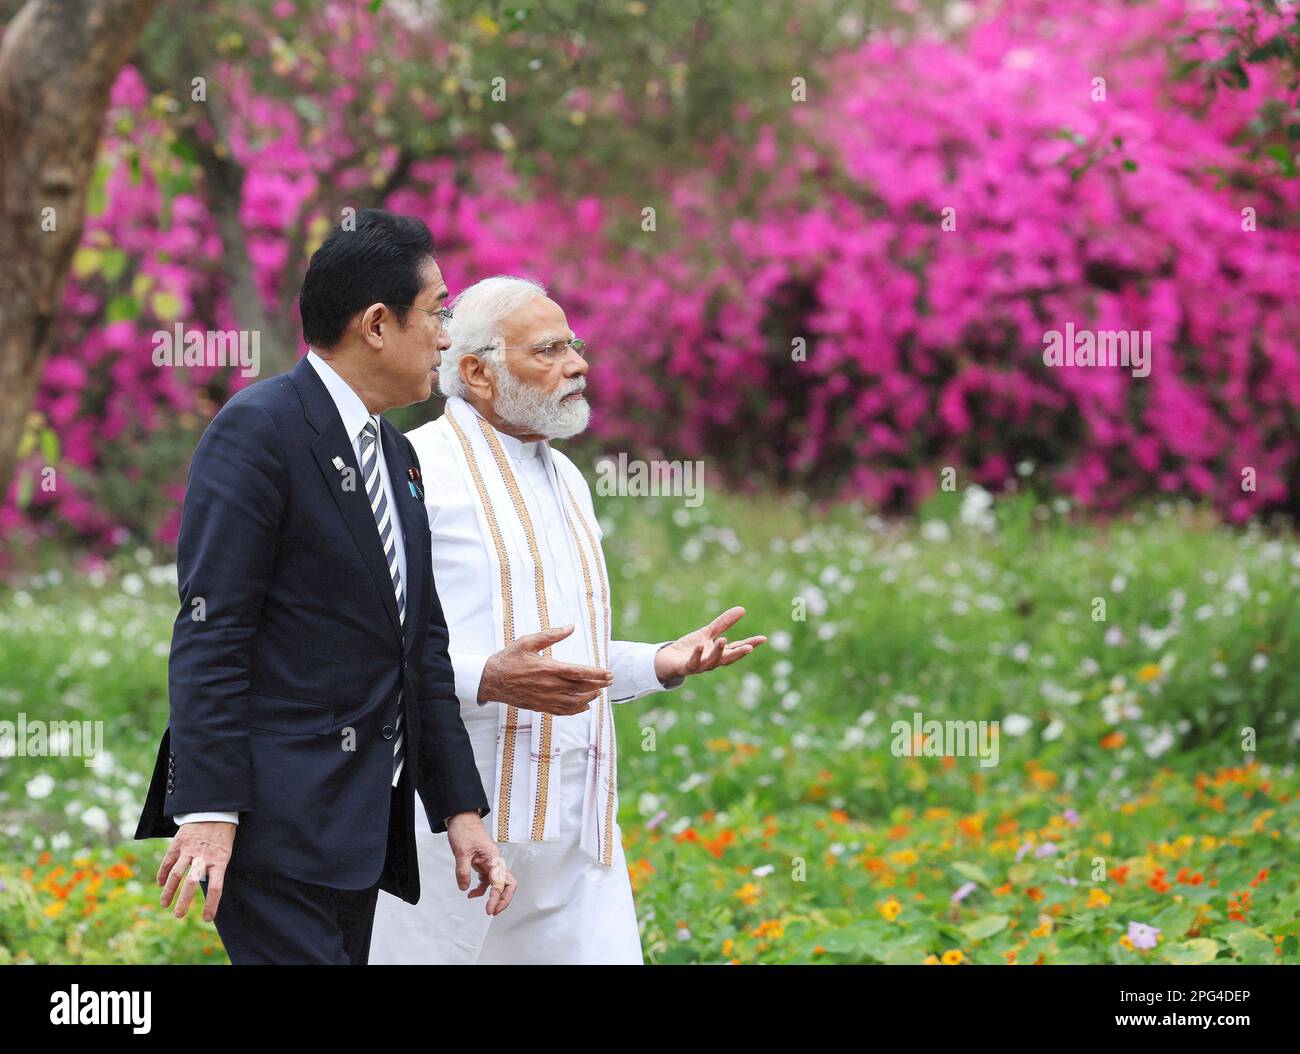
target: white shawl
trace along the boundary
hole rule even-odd
[[[451,397],[436,426],[450,430],[456,465],[477,497],[476,511],[492,571],[492,603],[498,650],[518,638],[551,626],[547,605],[547,580],[554,582],[555,569],[546,569],[514,469],[493,428],[460,397]],[[497,737],[496,778],[491,799],[493,815],[488,821],[499,843],[557,839],[559,755],[552,741],[552,716],[514,706],[502,699]],[[544,441],[538,451],[565,514],[569,545],[583,576],[584,613],[588,621],[586,636],[575,633],[541,653],[557,660],[609,669],[611,636],[608,576],[597,534],[565,478],[571,467],[561,468]],[[590,707],[587,775],[580,846],[603,866],[612,866],[614,829],[617,806],[616,742],[609,693],[605,689]]]

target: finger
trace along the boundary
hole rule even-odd
[[[745,615],[745,608],[737,606],[724,611],[707,626],[708,636],[715,637],[727,631]]]
[[[708,649],[707,655],[702,661],[702,669],[707,671],[716,668],[725,649],[727,642],[725,637],[719,637]]]
[[[570,625],[566,627],[553,627],[534,633],[525,635],[516,639],[514,646],[522,650],[540,652],[557,642],[566,638],[574,632],[575,625]]]
[[[467,899],[474,899],[483,896],[490,886],[488,879],[484,876],[480,876],[480,882],[476,887],[467,894]]]
[[[505,886],[501,893],[499,902],[497,906],[497,914],[504,912],[512,900],[518,884],[513,874],[507,871],[505,879]]]
[[[455,858],[455,872],[458,888],[462,891],[468,890],[470,885],[470,871],[471,873],[470,861],[466,855],[458,852]]]
[[[188,850],[184,850],[179,853],[177,858],[168,874],[160,901],[161,906],[166,907],[170,906],[177,889],[180,885],[189,866],[191,858],[191,854]]]
[[[180,888],[180,897],[174,910],[175,918],[184,918],[199,887],[199,881],[206,876],[206,864],[200,856],[194,856],[187,875]]]
[[[744,644],[730,645],[724,653],[718,665],[725,666],[732,664],[750,653],[754,650],[754,646]]]
[[[225,869],[224,865],[215,864],[210,867],[208,874],[208,882],[205,894],[205,902],[203,916],[204,921],[211,922],[215,919],[224,886]]]
[[[611,671],[600,668],[555,662],[545,671],[561,681],[587,685],[605,685],[612,683],[613,675]]]
[[[571,716],[589,711],[590,707],[588,703],[584,702],[580,703],[569,702],[554,702],[545,706],[545,711],[558,716]]]
[[[174,842],[169,846],[163,858],[157,873],[156,880],[156,884],[161,887],[165,884],[167,874],[171,871],[179,855],[180,851]]]
[[[699,672],[702,658],[704,652],[705,644],[701,643],[695,646],[686,664],[686,669],[688,673],[692,673]]]

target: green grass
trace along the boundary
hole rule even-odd
[[[622,825],[650,962],[923,962],[935,957],[981,962],[1300,961],[1300,888],[1294,870],[1300,825],[1295,760],[1300,729],[1300,549],[1290,534],[1223,529],[1193,510],[1161,506],[1104,527],[1018,497],[982,509],[978,491],[940,498],[912,525],[883,523],[854,508],[817,511],[791,501],[711,497],[697,510],[668,499],[606,499],[602,505],[619,637],[675,638],[737,602],[750,612],[737,631],[769,633],[772,642],[739,666],[690,681],[680,690],[618,707]],[[0,594],[0,717],[104,720],[107,757],[91,767],[71,758],[0,758],[0,961],[225,961],[214,929],[192,920],[180,924],[158,909],[152,877],[163,842],[129,843],[165,714],[166,652],[176,600],[168,569],[127,562],[95,581],[66,569]],[[900,756],[893,721],[998,721],[997,758]],[[1161,929],[1154,949],[1124,946],[1130,922]]]

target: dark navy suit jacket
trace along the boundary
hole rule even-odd
[[[178,547],[180,609],[174,625],[169,666],[170,713],[136,838],[171,836],[178,830],[170,816],[187,812],[236,811],[241,814],[230,867],[343,889],[383,888],[414,904],[419,898],[413,790],[418,790],[434,833],[445,830],[444,818],[463,811],[489,812],[456,696],[445,621],[432,577],[430,534],[424,502],[410,493],[408,470],[419,463],[411,443],[391,424],[382,420],[382,443],[406,544],[406,621],[403,629],[380,539],[350,439],[326,386],[305,358],[289,373],[256,383],[233,397],[208,426],[192,459]],[[403,698],[406,759],[396,798],[391,786],[399,687]],[[354,472],[340,472],[335,457]]]

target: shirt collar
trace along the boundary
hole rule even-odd
[[[371,416],[361,399],[351,387],[333,368],[326,360],[310,349],[306,357],[325,385],[338,411],[346,433],[350,441],[356,441]]]

